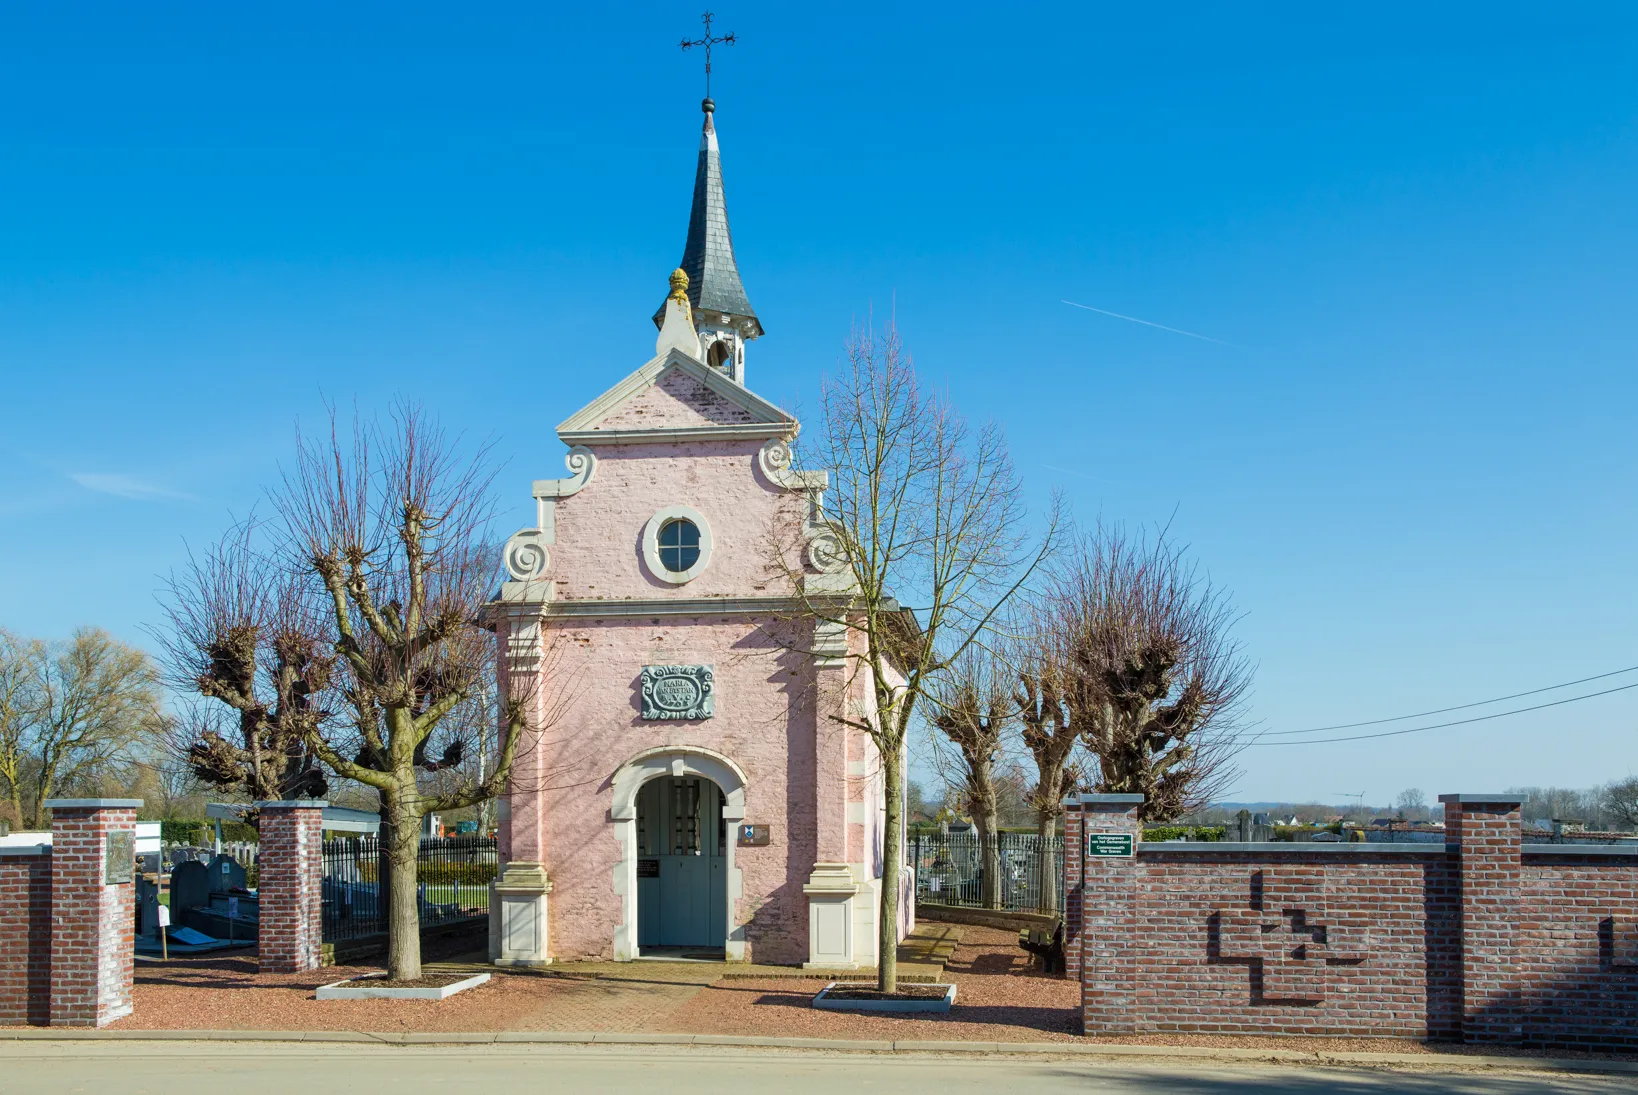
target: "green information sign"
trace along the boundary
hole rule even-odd
[[[1129,858],[1134,855],[1134,836],[1129,833],[1110,833],[1088,832],[1086,836],[1086,857],[1124,857]]]

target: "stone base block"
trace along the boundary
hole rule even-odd
[[[513,862],[508,864],[493,888],[490,936],[490,960],[497,966],[538,967],[551,964],[548,948],[548,896],[552,888],[544,867],[538,863]]]
[[[845,863],[817,863],[802,891],[808,897],[808,914],[810,953],[804,968],[833,969],[857,968],[854,903],[860,889],[851,869]]]

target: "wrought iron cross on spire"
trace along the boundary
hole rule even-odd
[[[732,32],[713,38],[711,31],[711,24],[714,17],[713,12],[707,11],[701,16],[705,29],[703,37],[697,40],[682,40],[681,47],[684,51],[696,47],[703,47],[705,52],[705,73],[706,99],[710,100],[711,52],[711,47],[716,44],[734,45],[737,39]]]

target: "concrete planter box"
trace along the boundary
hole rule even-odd
[[[875,986],[859,983],[830,982],[814,999],[811,1006],[817,1009],[856,1012],[891,1013],[927,1012],[944,1013],[951,1009],[956,993],[956,984],[934,985],[917,985],[918,988],[940,988],[944,990],[943,995],[891,1000],[866,1000],[834,999],[829,995],[834,989],[871,988]]]
[[[404,987],[372,986],[367,983],[374,979],[385,979],[385,974],[370,975],[319,987],[316,991],[316,1000],[349,1000],[383,998],[390,999],[440,1000],[488,982],[492,975],[483,973],[442,986],[432,987]]]

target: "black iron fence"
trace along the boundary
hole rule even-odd
[[[916,880],[916,897],[919,902],[985,908],[983,851],[976,832],[948,833],[917,833],[910,838],[909,849]],[[1010,911],[1056,911],[1062,907],[1063,843],[1060,837],[1048,838],[1044,847],[1038,834],[1001,833],[996,835],[998,868],[997,907]]]
[[[498,849],[496,839],[477,836],[422,840],[418,857],[417,888],[421,926],[426,927],[489,915],[489,887],[498,872]],[[323,938],[327,943],[385,933],[385,905],[379,883],[387,873],[378,837],[330,839],[323,843]]]

